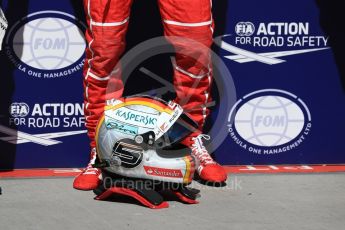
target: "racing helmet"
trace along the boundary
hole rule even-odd
[[[96,145],[98,158],[102,167],[106,172],[126,177],[148,179],[161,181],[187,184],[191,182],[195,169],[195,160],[191,155],[176,157],[163,157],[156,151],[176,144],[185,137],[197,127],[196,123],[184,113],[182,107],[176,103],[172,102],[166,102],[160,99],[147,96],[133,96],[111,101],[105,108],[104,114],[99,121],[96,131]]]

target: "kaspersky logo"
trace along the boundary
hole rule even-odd
[[[264,23],[264,22],[256,24],[248,21],[246,22],[238,22],[234,27],[234,34],[228,34],[215,38],[215,42],[220,48],[232,54],[223,56],[224,57],[235,62],[240,63],[258,62],[270,65],[279,64],[287,61],[281,57],[303,54],[329,49],[328,44],[328,37],[316,34],[313,33],[311,25],[309,22],[274,22]]]
[[[155,125],[157,121],[157,118],[142,114],[134,113],[133,111],[126,109],[119,109],[115,112],[115,116],[118,118],[121,118],[121,120],[133,122],[142,124],[148,126]]]

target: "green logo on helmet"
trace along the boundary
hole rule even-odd
[[[120,109],[118,109],[115,114],[116,117],[122,118],[121,120],[132,122],[137,122],[142,124],[146,126],[156,125],[157,121],[157,118],[151,117],[147,115],[140,114],[136,114],[130,111],[124,111]]]

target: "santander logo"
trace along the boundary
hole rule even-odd
[[[144,168],[146,172],[148,175],[157,176],[166,177],[179,178],[183,178],[183,174],[182,174],[181,170],[173,169],[160,168],[147,166],[144,166]]]

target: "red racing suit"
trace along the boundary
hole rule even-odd
[[[210,52],[209,48],[212,44],[213,29],[214,25],[211,10],[212,0],[158,0],[165,36],[173,45],[176,52],[174,70],[174,85],[177,96],[175,101],[180,104],[189,115],[198,123],[200,131],[209,112],[206,105],[210,100],[210,91],[212,76],[212,70]],[[88,43],[86,50],[86,57],[84,69],[84,97],[86,124],[91,142],[91,147],[95,147],[95,130],[98,120],[103,113],[105,104],[107,99],[121,98],[123,90],[123,83],[121,79],[121,70],[115,68],[125,48],[125,37],[128,25],[132,0],[84,0],[84,6],[87,17],[88,28],[86,32],[86,39]],[[172,36],[188,38],[194,40],[204,46],[192,45],[187,43],[168,38]],[[107,88],[108,84],[112,84],[113,91],[111,93],[107,92]]]

